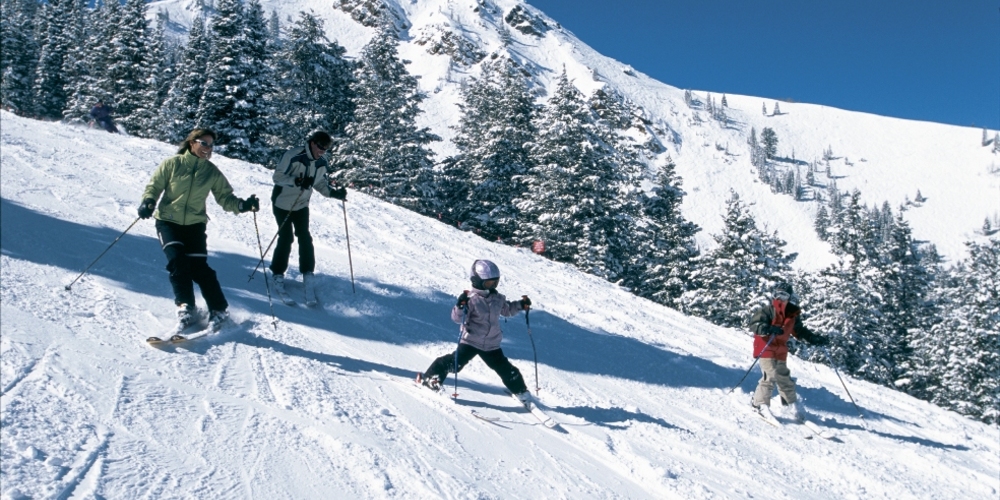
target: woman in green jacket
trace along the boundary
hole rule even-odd
[[[156,230],[167,260],[167,268],[178,308],[178,333],[197,321],[193,284],[197,283],[207,304],[210,326],[217,331],[228,318],[227,303],[215,273],[207,264],[206,205],[207,197],[211,193],[219,205],[228,212],[239,213],[259,210],[259,200],[253,195],[245,200],[236,197],[230,184],[221,171],[210,161],[216,136],[210,129],[194,129],[183,142],[177,154],[163,161],[156,170],[144,192],[138,214],[143,219],[154,217]]]

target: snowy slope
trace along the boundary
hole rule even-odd
[[[786,195],[776,195],[758,181],[746,144],[751,128],[773,127],[779,137],[778,156],[803,163],[820,160],[828,147],[835,153],[829,171],[840,191],[861,189],[863,203],[880,207],[886,200],[894,210],[920,193],[927,201],[905,212],[916,239],[934,243],[942,255],[954,262],[966,256],[964,242],[983,237],[978,231],[987,217],[1000,224],[1000,159],[981,143],[982,129],[890,118],[810,104],[782,102],[780,116],[763,116],[762,103],[771,114],[775,102],[755,97],[728,95],[730,122],[725,126],[710,119],[705,111],[685,105],[682,90],[657,81],[620,62],[602,56],[544,14],[521,0],[440,0],[365,2],[350,0],[346,4],[387,4],[397,17],[402,39],[400,53],[428,95],[420,121],[446,140],[433,145],[440,159],[456,152],[449,140],[459,119],[459,90],[462,80],[479,74],[479,65],[455,64],[447,54],[430,54],[428,40],[437,40],[447,31],[479,48],[483,53],[510,56],[528,68],[542,93],[552,88],[563,68],[584,94],[608,84],[644,108],[647,121],[668,150],[651,160],[650,169],[672,157],[688,194],[682,207],[685,217],[704,228],[697,238],[703,249],[714,246],[712,235],[721,232],[725,201],[733,190],[749,203],[757,221],[788,241],[787,251],[800,253],[795,265],[805,270],[817,270],[834,261],[826,244],[818,240],[813,229],[814,203],[796,202]],[[349,55],[357,55],[374,31],[355,22],[349,14],[335,6],[346,2],[261,0],[265,12],[277,11],[285,24],[300,11],[311,10],[325,20],[329,37],[347,48]],[[195,0],[164,0],[151,3],[150,15],[163,8],[179,26],[188,25],[193,15]],[[519,6],[547,26],[541,37],[524,34],[503,21],[506,15]],[[509,32],[512,42],[505,46],[499,30]],[[693,89],[696,98],[706,101],[707,93]],[[830,183],[824,172],[818,180],[824,186]],[[788,161],[781,168],[795,168]]]
[[[317,245],[321,308],[273,306],[279,322],[273,327],[263,280],[246,281],[259,256],[252,217],[226,214],[210,201],[209,257],[229,298],[235,326],[214,337],[164,351],[146,346],[143,337],[170,328],[174,306],[151,221],[138,222],[69,292],[63,288],[135,219],[135,203],[153,168],[175,148],[161,143],[24,119],[0,113],[0,319],[0,492],[7,498],[510,498],[996,498],[1000,491],[999,431],[888,389],[850,379],[846,383],[865,414],[862,421],[831,369],[792,359],[801,394],[817,422],[837,435],[835,440],[805,440],[806,429],[792,425],[777,430],[747,414],[746,405],[758,374],[751,375],[731,397],[726,394],[750,364],[750,340],[744,332],[720,328],[624,293],[610,284],[516,248],[500,246],[354,192],[347,203],[357,294],[351,292],[341,205],[325,198],[314,201],[312,228]],[[458,402],[414,388],[409,379],[454,345],[458,329],[447,317],[455,295],[468,286],[465,271],[476,257],[495,260],[503,272],[500,290],[510,296],[529,294],[537,306],[530,315],[543,405],[561,424],[561,430],[548,430],[517,407],[482,361],[473,361],[461,375]],[[254,165],[215,157],[241,197],[269,191],[269,173]],[[535,386],[531,346],[522,314],[506,322],[504,350]],[[256,221],[265,244],[277,229],[265,205]],[[471,409],[501,419],[493,424],[472,417]]]

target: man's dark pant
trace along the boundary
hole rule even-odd
[[[461,371],[468,362],[478,355],[489,367],[499,375],[504,385],[511,393],[516,394],[526,391],[527,389],[520,371],[514,366],[510,362],[500,349],[484,351],[464,343],[458,345],[458,370],[454,370],[455,358],[455,352],[437,358],[424,374],[424,378],[428,379],[432,376],[437,375],[439,382],[443,385],[448,373]]]
[[[291,212],[272,206],[273,212],[280,229],[270,268],[273,274],[284,274],[287,269],[292,243],[298,237],[299,259],[299,269],[302,274],[314,272],[315,266],[314,246],[309,231],[309,211],[308,207]]]
[[[197,283],[210,311],[225,310],[228,306],[215,272],[207,263],[207,246],[206,223],[185,226],[157,219],[155,226],[163,251],[167,258],[167,265],[176,305],[185,304],[193,307],[195,303],[193,284]]]

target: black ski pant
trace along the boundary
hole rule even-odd
[[[448,373],[461,371],[468,362],[478,355],[488,366],[499,375],[504,385],[511,393],[516,394],[526,391],[527,387],[520,372],[503,353],[501,348],[489,351],[484,351],[467,344],[462,343],[457,347],[458,359],[458,369],[454,370],[455,360],[455,352],[437,358],[422,376],[426,379],[436,375],[439,381],[443,385]]]
[[[302,274],[315,272],[315,259],[313,242],[309,230],[309,207],[290,212],[276,207],[272,205],[272,209],[279,227],[278,237],[270,267],[273,274],[284,274],[287,268],[293,242],[297,237],[299,252],[299,269]]]
[[[228,306],[215,272],[207,263],[207,245],[206,224],[181,225],[167,221],[157,220],[155,225],[162,248],[167,260],[166,268],[169,272],[170,282],[174,291],[176,305],[186,304],[193,307],[195,303],[193,283],[198,284],[209,311],[226,310]]]

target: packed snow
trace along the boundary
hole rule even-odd
[[[209,200],[209,258],[231,302],[232,325],[219,334],[162,350],[145,344],[144,337],[169,331],[175,318],[172,295],[152,222],[140,220],[68,291],[64,288],[135,220],[137,199],[156,164],[176,151],[172,145],[88,129],[28,120],[3,112],[0,138],[2,254],[0,369],[0,476],[4,498],[996,498],[1000,491],[1000,435],[996,429],[886,388],[848,378],[844,380],[860,411],[853,406],[834,370],[792,358],[790,365],[812,420],[836,437],[826,441],[793,422],[776,429],[748,412],[749,399],[760,373],[756,370],[731,394],[727,394],[751,364],[751,339],[745,331],[717,327],[631,295],[606,282],[518,248],[502,246],[352,191],[346,204],[322,198],[313,200],[312,230],[317,246],[320,307],[291,307],[269,301],[262,274],[247,281],[260,256],[254,216],[227,214]],[[510,297],[531,296],[535,309],[507,320],[503,347],[559,427],[549,430],[506,395],[498,377],[479,360],[460,373],[457,400],[415,386],[412,380],[432,359],[453,349],[459,328],[448,317],[455,296],[468,286],[467,269],[477,257],[494,260],[503,274],[499,290]],[[215,157],[240,197],[267,195],[271,173],[254,164]],[[266,201],[255,222],[265,246],[277,228]],[[345,229],[349,229],[356,293],[352,291]],[[303,294],[293,257],[291,294]],[[473,410],[497,421],[475,419]],[[537,377],[531,340],[537,348]]]

